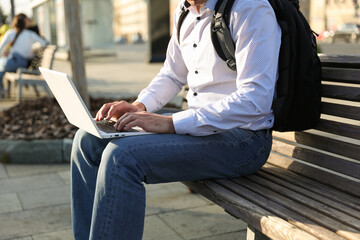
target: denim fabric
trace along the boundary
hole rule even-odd
[[[3,90],[3,76],[4,76],[6,72],[16,72],[17,68],[22,67],[27,67],[28,63],[28,59],[24,58],[20,55],[16,53],[11,53],[10,55],[5,58],[1,58],[0,61],[0,90]]]
[[[265,163],[270,152],[272,140],[270,132],[265,130],[255,131],[240,129],[235,129],[229,131],[209,136],[197,137],[187,135],[165,134],[146,135],[105,140],[100,139],[80,130],[76,134],[73,146],[71,163],[72,209],[73,231],[76,240],[95,239],[109,239],[136,240],[142,238],[145,214],[145,189],[143,183],[150,184],[178,181],[186,181],[213,178],[230,178],[254,173]]]

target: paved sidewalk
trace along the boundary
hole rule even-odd
[[[0,164],[0,239],[17,240],[72,240],[70,210],[69,164]],[[190,194],[187,188],[180,183],[147,185],[147,205],[144,240],[178,240],[182,239],[215,240],[224,240],[245,239],[245,224],[228,215],[219,207],[213,204],[198,194]],[[89,92],[92,96],[113,97],[122,98],[136,96],[141,89],[145,87],[163,64],[146,64],[146,45],[135,45],[133,46],[117,46],[111,49],[107,49],[103,52],[116,52],[110,56],[105,56],[99,51],[87,54],[86,68]],[[55,60],[54,70],[71,73],[70,63],[65,61]],[[13,98],[9,101],[0,100],[0,110],[7,108],[16,103]],[[29,98],[34,96],[31,89],[25,91],[25,96]],[[179,102],[175,98],[174,103]]]
[[[27,240],[73,240],[71,229],[70,208],[69,165],[0,165],[0,239]],[[233,240],[245,239],[245,225],[227,214],[220,208],[199,195],[189,193],[188,189],[181,183],[147,185],[147,204],[144,240],[177,240],[188,239],[211,240]]]

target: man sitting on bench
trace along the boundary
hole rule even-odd
[[[272,8],[267,0],[251,0],[235,1],[232,9],[230,21],[236,52],[237,72],[231,70],[215,51],[210,36],[210,25],[216,0],[181,1],[174,16],[176,25],[182,8],[190,11],[182,25],[178,42],[176,26],[168,47],[166,60],[163,67],[147,88],[140,93],[137,100],[132,104],[122,101],[105,104],[97,113],[96,120],[116,119],[115,129],[124,130],[138,126],[149,132],[160,133],[141,136],[102,140],[79,129],[75,137],[72,153],[71,173],[72,177],[72,209],[73,227],[75,239],[112,239],[136,240],[142,238],[145,214],[145,190],[143,183],[149,184],[215,178],[231,178],[254,173],[265,163],[271,150],[272,138],[269,130],[272,126],[274,118],[271,108],[277,76],[279,50],[281,42],[281,31]],[[160,109],[178,93],[186,83],[191,87],[187,96],[189,109],[168,116],[152,113]]]

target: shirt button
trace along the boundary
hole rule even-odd
[[[196,96],[199,94],[196,92],[194,92],[193,95]]]
[[[196,48],[197,46],[197,44],[193,44],[193,47]]]
[[[197,17],[197,20],[200,20],[201,18],[202,17]]]
[[[198,74],[198,71],[196,69],[195,74]]]

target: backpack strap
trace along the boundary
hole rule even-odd
[[[230,16],[230,12],[234,2],[234,0],[218,0],[215,8],[211,23],[211,36],[212,42],[217,53],[221,59],[223,59],[231,70],[236,71],[235,49],[235,45],[228,27],[229,23]],[[180,31],[182,24],[189,12],[189,10],[184,7],[189,3],[185,0],[185,6],[182,7],[179,18],[177,26],[177,37],[180,45]]]
[[[234,42],[231,35],[228,25],[229,25],[230,13],[234,0],[218,0],[217,5],[216,3],[214,14],[212,18],[211,25],[211,38],[215,49],[220,58],[223,59],[231,70],[236,71],[235,46]]]
[[[179,20],[177,26],[177,36],[179,44],[180,44],[180,32],[181,26],[183,23],[183,22],[188,14],[189,12],[189,10],[183,6],[181,10]],[[185,0],[185,5],[188,4],[187,0],[186,2]]]

